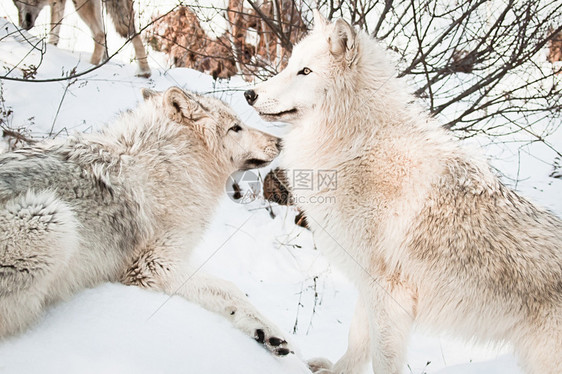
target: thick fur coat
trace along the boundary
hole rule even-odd
[[[316,12],[314,30],[296,46],[286,69],[276,76],[245,93],[247,100],[265,119],[289,122],[294,127],[285,138],[281,162],[290,178],[303,170],[313,172],[314,188],[293,190],[315,236],[319,249],[352,279],[361,294],[350,333],[348,352],[334,366],[324,360],[311,360],[311,367],[320,373],[359,374],[369,361],[375,374],[398,374],[403,372],[408,338],[414,323],[467,338],[509,343],[514,347],[526,372],[532,374],[562,374],[562,221],[551,213],[534,205],[502,184],[482,159],[463,147],[429,115],[416,108],[404,85],[397,79],[382,47],[363,32],[357,32],[341,19],[329,24]],[[326,170],[337,173],[337,188],[321,186],[319,176]]]
[[[244,294],[228,282],[204,275],[189,266],[190,253],[198,242],[222,194],[227,177],[233,172],[267,164],[278,155],[278,138],[245,126],[228,106],[219,100],[184,92],[178,88],[171,88],[164,93],[144,91],[145,101],[136,109],[123,114],[118,120],[98,133],[76,135],[63,140],[54,140],[14,152],[0,155],[0,338],[23,330],[36,321],[46,307],[83,289],[105,282],[121,282],[184,297],[228,318],[238,328],[277,354],[285,355],[290,351],[276,327],[264,318],[247,300]]]

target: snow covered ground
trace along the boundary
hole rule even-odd
[[[259,200],[246,205],[233,203],[225,196],[203,241],[197,248],[196,259],[204,271],[232,281],[240,287],[263,313],[278,324],[298,349],[297,355],[276,359],[258,344],[236,330],[220,317],[182,299],[117,284],[108,284],[82,292],[74,298],[50,309],[37,325],[22,335],[0,342],[0,373],[257,373],[307,373],[301,359],[321,356],[335,360],[345,352],[348,329],[357,294],[351,284],[318,253],[310,232],[293,224],[294,208],[273,207],[274,219]],[[281,136],[286,129],[263,123],[242,98],[245,82],[237,80],[216,85],[209,76],[187,69],[166,69],[158,67],[158,59],[152,59],[153,77],[148,80],[134,77],[135,66],[129,64],[126,54],[121,63],[117,58],[91,73],[72,80],[44,83],[26,83],[0,79],[0,112],[14,111],[7,119],[11,128],[26,127],[36,137],[51,135],[63,136],[72,131],[92,131],[109,122],[121,111],[133,108],[140,99],[140,88],[164,89],[172,85],[199,92],[212,93],[230,103],[246,123]],[[415,331],[409,346],[406,373],[473,374],[522,373],[508,347],[501,349],[476,345],[446,337]],[[70,52],[49,46],[42,60],[37,50],[30,53],[29,34],[16,32],[14,27],[0,19],[0,75],[15,67],[10,76],[21,77],[25,69],[38,65],[36,80],[63,76],[73,69],[79,72],[89,68],[89,53]],[[552,170],[545,163],[536,161],[532,148],[529,156],[522,159],[520,172],[528,179],[518,185],[524,194],[562,214],[562,181],[547,177]],[[499,154],[497,148],[486,148],[491,155],[509,155],[494,162],[505,174],[515,176],[510,158],[519,151],[501,146],[505,153]],[[562,135],[557,143],[562,145]]]

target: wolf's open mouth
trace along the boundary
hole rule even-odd
[[[249,159],[244,162],[244,165],[242,170],[246,170],[250,169],[257,168],[264,166],[270,163],[272,161],[268,161],[257,159],[251,158],[253,159]]]
[[[298,112],[296,108],[294,108],[289,110],[279,112],[277,113],[268,113],[260,112],[259,114],[263,116],[278,117],[282,116],[286,114],[290,114]]]

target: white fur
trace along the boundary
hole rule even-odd
[[[236,170],[247,169],[257,162],[269,163],[279,153],[278,138],[245,126],[228,106],[219,100],[187,93],[177,88],[170,88],[164,93],[144,91],[145,102],[133,111],[125,113],[114,123],[97,133],[76,135],[64,140],[49,141],[0,156],[0,338],[22,331],[37,320],[46,307],[83,289],[105,282],[121,282],[181,296],[225,317],[241,330],[264,345],[275,354],[284,355],[291,351],[278,329],[253,307],[242,292],[228,282],[202,274],[190,266],[190,254],[200,239],[221,195],[228,176]]]
[[[322,360],[313,360],[310,367],[322,373],[358,374],[369,359],[375,374],[397,374],[403,371],[408,337],[414,322],[437,330],[455,333],[468,338],[513,343],[526,371],[533,374],[562,373],[562,227],[562,222],[549,212],[536,207],[501,184],[482,159],[464,149],[433,119],[414,105],[403,84],[397,79],[382,47],[363,32],[357,33],[341,19],[329,24],[318,15],[314,30],[295,47],[287,68],[275,77],[255,87],[253,105],[264,118],[289,122],[294,126],[285,139],[281,162],[290,180],[296,170],[312,170],[315,178],[324,170],[337,171],[337,189],[322,188],[294,191],[321,250],[354,281],[360,293],[360,305],[353,322],[347,353],[334,365]],[[309,75],[299,74],[306,67],[312,71]]]

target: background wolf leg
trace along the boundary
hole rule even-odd
[[[82,19],[91,30],[94,41],[94,50],[91,57],[91,64],[96,65],[100,64],[102,60],[108,58],[106,43],[106,37],[103,26],[102,19],[102,14],[101,1],[93,1],[84,0],[84,1],[75,3],[77,12]]]
[[[148,64],[146,51],[143,44],[140,36],[137,32],[134,22],[134,10],[132,0],[110,0],[106,2],[107,10],[113,20],[116,30],[120,36],[126,39],[130,37],[134,48],[136,58],[138,63],[137,76],[148,77],[152,74]]]
[[[50,43],[56,46],[59,41],[60,29],[62,21],[64,14],[66,0],[55,0],[50,3],[51,19],[51,29],[49,35],[49,43]]]

